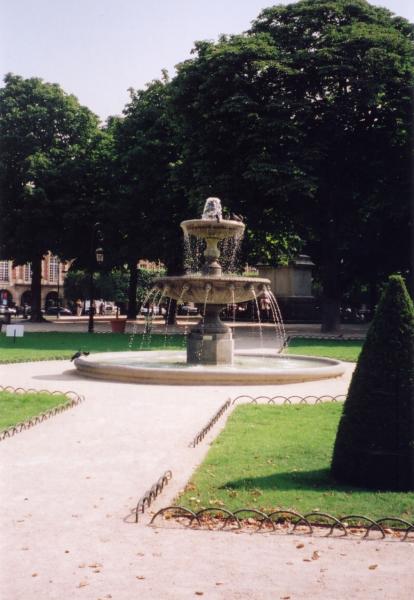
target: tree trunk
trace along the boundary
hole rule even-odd
[[[176,256],[172,256],[168,262],[166,262],[167,272],[168,276],[176,276],[182,275],[182,265],[181,258],[177,258]],[[166,322],[169,325],[177,325],[177,301],[173,299],[169,299],[169,307]]]
[[[166,317],[166,324],[169,325],[175,325],[177,321],[176,317],[177,313],[177,300],[170,298],[169,300],[168,309]]]
[[[31,315],[30,320],[33,322],[43,322],[44,320],[41,310],[41,289],[42,267],[42,257],[33,260],[31,264],[32,268],[31,295]]]
[[[340,314],[340,300],[337,298],[330,298],[324,296],[322,300],[322,317],[321,332],[326,333],[335,333],[341,331]]]
[[[137,260],[131,260],[128,264],[129,271],[130,275],[129,277],[128,294],[128,304],[127,319],[136,319],[138,311],[137,300],[137,289],[138,277]]]
[[[340,313],[341,291],[340,282],[340,264],[337,249],[336,222],[332,217],[327,223],[325,257],[325,263],[322,267],[321,272],[321,281],[323,289],[322,300],[322,315],[321,332],[326,333],[335,333],[339,332],[341,328]]]

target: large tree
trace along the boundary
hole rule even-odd
[[[323,329],[334,330],[339,326],[340,296],[356,277],[375,283],[391,270],[408,268],[409,213],[408,206],[411,102],[410,93],[413,76],[413,27],[404,19],[394,18],[388,10],[374,7],[364,0],[302,0],[294,4],[265,9],[247,34],[221,38],[217,43],[201,42],[196,44],[193,58],[179,66],[177,78],[172,82],[174,105],[183,130],[183,157],[189,174],[186,182],[192,202],[206,195],[221,195],[228,205],[244,214],[252,231],[249,237],[264,255],[274,257],[290,249],[293,231],[300,236],[317,264],[324,295]]]
[[[403,19],[393,16],[388,10],[372,6],[365,0],[303,0],[294,4],[269,8],[258,17],[251,30],[251,34],[270,34],[285,63],[291,70],[288,86],[292,109],[290,118],[305,135],[303,152],[311,157],[309,173],[316,184],[312,197],[303,203],[293,199],[292,212],[297,215],[298,232],[309,241],[309,249],[318,265],[324,294],[324,330],[333,330],[339,325],[339,306],[342,293],[357,276],[374,285],[395,269],[407,269],[409,265],[409,204],[410,126],[412,114],[413,53],[414,27]]]
[[[222,36],[218,43],[197,42],[193,51],[194,57],[178,66],[178,75],[172,82],[172,101],[182,133],[185,185],[194,210],[199,213],[207,196],[219,196],[228,210],[245,215],[248,230],[245,239],[246,249],[257,259],[275,260],[297,249],[289,207],[289,200],[292,194],[307,198],[311,192],[313,183],[310,177],[306,177],[299,155],[304,135],[290,119],[291,109],[285,83],[291,69],[285,66],[269,34],[254,35]]]
[[[181,247],[179,223],[185,215],[187,203],[180,190],[176,173],[181,165],[175,120],[170,110],[170,95],[168,78],[165,73],[163,79],[153,81],[144,90],[130,90],[131,98],[124,111],[125,118],[118,122],[114,132],[116,149],[119,192],[117,208],[117,216],[122,239],[119,249],[129,267],[131,276],[130,283],[128,317],[135,318],[137,310],[136,295],[138,278],[137,263],[140,258],[161,259],[170,273],[177,272],[181,269]]]
[[[25,79],[17,75],[7,74],[0,92],[0,251],[3,258],[13,259],[15,264],[32,263],[32,320],[41,320],[41,259],[49,250],[57,252],[61,247],[65,218],[75,206],[78,197],[67,192],[73,182],[65,176],[83,155],[87,154],[98,133],[98,120],[96,116],[80,104],[74,96],[66,94],[57,84],[46,83],[37,78]]]

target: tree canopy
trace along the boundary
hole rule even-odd
[[[90,110],[80,105],[75,97],[67,94],[56,84],[46,83],[37,78],[26,79],[9,73],[5,78],[5,85],[0,90],[0,193],[1,197],[0,212],[0,252],[3,257],[13,259],[16,264],[32,263],[32,319],[40,319],[40,271],[41,259],[49,250],[56,252],[60,250],[65,215],[72,209],[76,199],[68,191],[71,181],[66,178],[66,173],[87,154],[98,132],[98,119]]]
[[[89,268],[91,231],[96,220],[103,223],[108,267],[128,264],[131,273],[130,298],[135,303],[138,258],[161,259],[171,273],[181,270],[180,220],[199,215],[206,196],[219,196],[228,210],[244,215],[247,226],[245,249],[252,261],[285,262],[302,248],[313,257],[324,296],[324,329],[333,330],[338,325],[340,297],[359,281],[375,289],[391,271],[409,271],[410,216],[409,209],[410,172],[414,25],[364,0],[300,0],[293,4],[268,7],[259,15],[248,32],[195,43],[192,58],[177,66],[177,75],[170,81],[165,73],[142,90],[132,90],[122,118],[111,118],[105,128],[99,128],[97,118],[58,86],[9,74],[0,93],[0,126],[1,256],[35,264],[48,249],[77,260],[77,266]]]

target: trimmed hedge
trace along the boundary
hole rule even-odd
[[[401,276],[394,275],[389,278],[388,285],[382,297],[370,328],[353,376],[339,425],[332,460],[331,475],[340,482],[374,489],[395,490],[414,490],[414,306]]]

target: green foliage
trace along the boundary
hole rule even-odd
[[[65,257],[77,256],[76,247],[80,239],[78,227],[81,220],[72,228],[70,235],[65,234],[71,222],[70,216],[83,192],[81,183],[89,178],[79,179],[79,165],[92,157],[98,136],[98,118],[86,108],[81,106],[75,97],[67,94],[56,84],[46,83],[37,78],[24,79],[15,75],[9,74],[4,78],[5,84],[0,90],[0,233],[0,257],[14,260],[16,264],[32,263],[32,320],[41,320],[40,306],[41,284],[41,259],[49,250]],[[61,244],[70,239],[70,248]]]
[[[94,292],[95,298],[118,302],[123,302],[127,300],[128,278],[128,273],[119,269],[115,269],[106,273],[94,273]],[[78,299],[85,300],[90,298],[90,273],[79,270],[72,270],[67,273],[64,285],[64,291],[65,297],[69,300],[75,301]]]
[[[163,79],[153,81],[143,90],[130,90],[131,99],[124,111],[125,118],[114,126],[114,137],[116,150],[119,191],[117,213],[122,239],[122,251],[127,262],[136,261],[140,258],[159,259],[169,268],[178,269],[182,260],[177,250],[181,243],[180,222],[186,215],[187,205],[182,193],[178,193],[178,185],[175,173],[180,158],[174,116],[170,109],[170,85],[166,74]]]
[[[26,79],[8,73],[5,78],[5,85],[0,90],[0,134],[2,142],[0,149],[0,185],[1,197],[0,212],[2,256],[21,264],[43,256],[50,250],[55,251],[58,247],[64,225],[64,215],[70,211],[74,198],[68,196],[67,189],[71,182],[66,179],[66,173],[72,169],[72,165],[89,153],[98,131],[98,119],[86,108],[81,106],[75,97],[67,94],[56,84],[46,83],[37,78]]]
[[[414,308],[402,278],[396,275],[390,277],[388,287],[384,293],[370,328],[353,377],[338,430],[332,462],[332,475],[340,481],[378,489],[414,489]]]
[[[270,34],[277,50],[292,70],[285,79],[292,125],[305,133],[302,150],[307,162],[299,161],[307,176],[311,176],[314,186],[309,198],[291,197],[290,209],[295,221],[296,232],[309,242],[307,249],[318,266],[326,300],[335,301],[338,311],[340,294],[351,285],[356,277],[374,284],[394,270],[409,269],[409,215],[410,131],[414,56],[412,50],[414,27],[402,18],[394,18],[388,10],[370,5],[366,0],[302,0],[294,4],[266,9],[253,24],[252,34]]]
[[[414,493],[374,492],[332,482],[329,475],[329,460],[341,411],[341,405],[328,403],[320,405],[269,406],[241,405],[230,415],[225,429],[212,444],[206,458],[192,477],[184,493],[178,498],[178,504],[197,509],[210,506],[224,506],[231,509],[250,507],[267,510],[286,508],[303,513],[317,510],[339,516],[354,514],[363,514],[376,518],[393,515],[412,520],[414,513]]]
[[[151,270],[143,268],[138,268],[137,300],[140,305],[144,302],[146,297],[153,287],[154,283],[154,280],[158,277],[164,276],[166,274],[165,269],[160,268],[156,270]]]
[[[414,58],[412,50],[413,26],[383,9],[372,6],[364,0],[301,0],[286,6],[275,6],[263,11],[247,34],[222,37],[217,43],[200,42],[195,45],[194,58],[179,65],[177,77],[171,82],[171,99],[182,134],[185,185],[191,202],[196,204],[214,191],[230,209],[245,216],[250,230],[245,247],[256,260],[272,261],[298,251],[302,240],[306,240],[306,250],[318,264],[318,275],[323,285],[326,311],[325,329],[334,328],[339,321],[340,295],[357,279],[370,283],[397,269],[408,269],[411,94]]]

